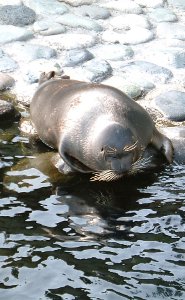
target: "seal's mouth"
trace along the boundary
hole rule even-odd
[[[151,156],[147,158],[144,158],[140,157],[137,161],[133,163],[130,169],[127,173],[120,173],[113,170],[106,170],[93,173],[95,174],[89,179],[92,181],[103,181],[107,182],[114,181],[118,180],[127,175],[131,175],[142,172],[146,169],[148,165],[151,161]]]

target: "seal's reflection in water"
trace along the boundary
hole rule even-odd
[[[112,236],[117,239],[121,238],[129,238],[130,234],[131,234],[130,229],[133,225],[131,221],[120,220],[129,211],[140,209],[137,200],[151,196],[142,190],[157,180],[159,169],[158,172],[151,171],[131,177],[126,177],[118,181],[110,183],[96,182],[90,182],[86,176],[79,177],[78,184],[65,184],[55,185],[55,193],[59,196],[57,199],[60,204],[67,207],[67,211],[64,217],[68,219],[68,230],[71,229],[72,234],[65,237],[59,234],[59,227],[57,230],[57,234],[50,229],[45,229],[45,232],[54,238],[61,240],[65,238],[75,240],[80,238],[80,240],[93,239],[100,239],[102,243]],[[152,149],[151,148],[147,155],[151,154]],[[155,159],[163,159],[160,157],[155,157]]]

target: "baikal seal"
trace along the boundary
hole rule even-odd
[[[59,169],[61,173],[68,174],[76,172],[87,173],[91,173],[91,180],[106,181],[116,180],[126,175],[131,175],[140,172],[150,163],[150,159],[144,159],[144,152],[148,145],[152,145],[156,149],[163,154],[169,164],[173,159],[173,147],[170,139],[158,131],[152,119],[146,110],[120,90],[113,87],[101,84],[85,82],[70,79],[69,77],[57,78],[54,72],[50,72],[41,74],[39,87],[33,97],[30,107],[31,119],[40,139],[47,145],[52,148],[57,149],[61,159]]]

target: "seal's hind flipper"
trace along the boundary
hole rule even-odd
[[[161,151],[166,158],[169,163],[172,163],[173,159],[174,150],[173,147],[171,140],[167,137],[161,133],[155,128],[153,134],[152,138],[151,143],[155,148]]]

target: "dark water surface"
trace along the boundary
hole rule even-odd
[[[0,132],[0,268],[0,300],[72,299],[135,299],[185,299],[185,166],[179,166],[171,167],[154,174],[141,175],[132,179],[126,179],[114,184],[101,184],[89,183],[88,178],[78,176],[67,178],[57,173],[49,164],[50,153],[39,153],[36,146],[30,146],[26,137],[20,135],[16,123],[11,127],[1,127]]]

